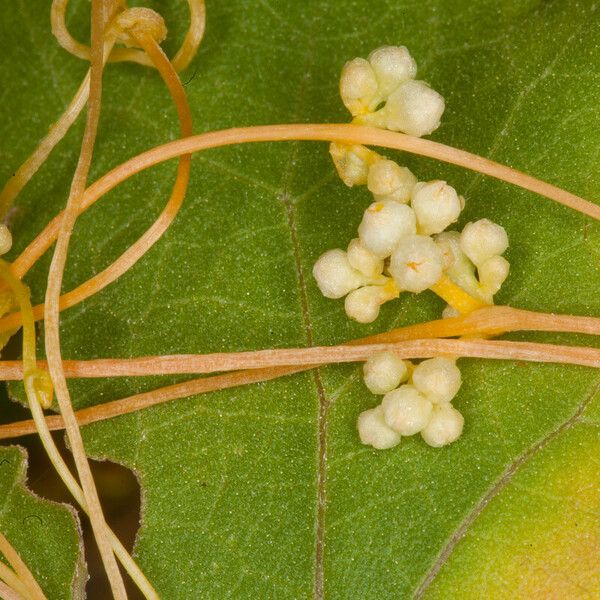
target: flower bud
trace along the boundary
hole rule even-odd
[[[458,439],[462,432],[464,424],[464,419],[460,412],[446,402],[445,404],[434,405],[430,421],[421,432],[422,437],[427,444],[433,447],[441,447],[451,443]]]
[[[406,364],[402,359],[392,352],[381,352],[372,356],[364,363],[363,370],[364,380],[365,384],[370,391],[375,394],[385,394],[396,388],[397,386],[408,378],[408,369]]]
[[[420,81],[409,80],[401,84],[389,97],[386,104],[380,111],[385,128],[395,131],[400,131],[418,137],[431,134],[440,124],[440,119],[444,111],[445,105],[443,97],[424,82]]]
[[[392,254],[389,270],[400,290],[405,290],[418,293],[430,287],[439,281],[442,275],[442,254],[433,240],[429,237],[418,235],[414,235],[403,240]]]
[[[358,229],[359,237],[363,245],[380,258],[387,258],[403,239],[414,234],[416,230],[416,219],[413,211],[409,206],[392,202],[375,202],[365,211],[362,221]]]
[[[408,203],[413,189],[417,183],[417,179],[408,168],[401,167],[393,161],[385,159],[376,162],[370,167],[367,182],[368,188],[373,194],[377,201],[394,201],[400,203]]]
[[[416,366],[412,375],[412,379],[413,385],[433,403],[443,403],[450,402],[458,392],[462,382],[461,373],[456,365],[454,360],[442,357],[437,357],[431,359],[425,360]]]
[[[364,411],[358,416],[357,426],[360,439],[363,444],[372,446],[377,449],[387,449],[396,446],[400,441],[401,437],[398,433],[387,426],[385,422],[381,406],[377,406],[376,408]]]
[[[461,234],[460,244],[463,251],[475,265],[479,266],[492,256],[501,255],[508,247],[508,237],[505,229],[501,226],[487,219],[481,219],[481,220],[467,224]]]
[[[481,286],[487,292],[493,296],[496,292],[497,293],[509,274],[510,264],[504,257],[495,255],[489,258],[478,267],[478,273]]]
[[[371,52],[368,59],[374,71],[378,84],[378,95],[384,99],[398,87],[400,83],[415,77],[417,72],[417,65],[406,47],[402,46],[383,46]]]
[[[355,238],[350,243],[347,250],[347,255],[349,262],[353,268],[359,271],[368,278],[375,278],[381,275],[384,267],[384,261],[369,250],[365,248],[359,239]]]
[[[352,146],[336,143],[331,143],[329,150],[335,166],[338,173],[343,182],[349,187],[366,184],[369,171],[369,165],[365,162],[356,154],[352,150]]]
[[[461,201],[454,188],[443,181],[436,180],[434,181],[417,183],[413,190],[411,203],[417,219],[419,232],[425,235],[429,235],[439,233],[446,229],[449,225],[457,220],[462,209]]]
[[[359,115],[368,112],[377,92],[378,84],[375,73],[371,65],[367,60],[360,58],[355,58],[345,64],[342,70],[340,81],[340,94],[344,104],[353,116]]]
[[[432,411],[432,403],[420,393],[416,388],[411,385],[404,385],[399,388],[389,392],[385,396],[381,404],[386,424],[391,428],[404,436],[412,435],[422,430],[429,422]]]
[[[394,283],[390,280],[391,285],[373,285],[362,287],[351,292],[347,296],[345,300],[345,311],[348,316],[360,323],[370,323],[376,320],[379,314],[381,305],[388,301],[398,297],[398,291]]]
[[[10,231],[6,225],[0,223],[0,255],[3,255],[9,252],[12,246],[12,235]]]
[[[350,265],[346,253],[339,249],[334,249],[326,252],[317,260],[313,268],[313,275],[321,292],[325,297],[334,299],[341,298],[364,283],[364,277]]]

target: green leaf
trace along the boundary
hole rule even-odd
[[[26,486],[26,476],[27,460],[24,450],[17,447],[0,447],[0,530],[19,554],[49,598],[74,599],[83,597],[87,574],[80,540],[78,519],[70,507],[41,499],[28,490]]]
[[[597,415],[599,378],[592,369],[461,359],[464,384],[455,403],[467,419],[463,437],[450,447],[435,451],[417,438],[405,439],[397,449],[379,452],[360,445],[354,425],[359,412],[379,401],[362,386],[359,366],[330,367],[268,383],[182,400],[84,428],[89,454],[119,462],[136,471],[142,487],[142,522],[136,546],[137,559],[163,598],[342,598],[543,596],[548,572],[560,578],[573,530],[572,517],[599,509],[600,500],[589,491],[596,474],[585,466],[598,441],[588,413]],[[600,195],[599,148],[600,112],[600,17],[593,0],[575,3],[471,0],[417,2],[380,0],[208,2],[208,30],[197,60],[183,75],[198,132],[233,126],[293,122],[343,122],[349,119],[338,97],[337,84],[342,63],[383,44],[406,44],[418,61],[420,76],[446,97],[447,111],[434,139],[493,158],[593,200]],[[324,250],[348,244],[370,199],[365,188],[348,190],[335,175],[324,143],[273,143],[209,151],[194,157],[191,186],[183,210],[162,240],[121,280],[62,316],[63,357],[82,358],[219,351],[332,343],[439,316],[443,304],[430,294],[406,295],[385,307],[376,324],[366,327],[347,321],[342,302],[322,299],[310,274],[313,262]],[[468,199],[461,223],[486,216],[509,231],[511,274],[497,302],[534,310],[600,315],[598,224],[530,193],[432,160],[396,155],[422,180],[445,178]],[[30,152],[73,94],[87,67],[61,50],[50,35],[47,1],[1,5],[0,22],[4,44],[0,173],[5,179]],[[171,162],[143,173],[118,188],[77,221],[64,286],[69,290],[111,262],[148,227],[166,201],[176,168]],[[122,63],[106,69],[101,132],[95,155],[94,178],[136,153],[179,135],[175,112],[155,71]],[[12,217],[17,250],[22,248],[64,204],[83,126],[80,121],[26,189]],[[72,381],[73,404],[86,407],[158,386],[164,378]],[[598,574],[597,565],[571,560],[568,579],[560,579],[564,597],[580,597]],[[166,49],[172,54],[188,22],[183,0],[157,3],[171,29]],[[80,39],[85,39],[88,3],[74,0],[69,22]],[[43,296],[48,256],[26,277],[38,302]],[[515,335],[511,338],[594,344],[584,336]],[[598,531],[587,516],[581,520],[585,540],[597,540]],[[546,559],[553,534],[563,540]],[[525,569],[520,557],[535,556]]]

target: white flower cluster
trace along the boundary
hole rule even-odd
[[[373,51],[366,60],[362,58],[355,58],[344,65],[340,80],[340,94],[343,102],[357,122],[417,136],[428,135],[438,127],[445,106],[444,99],[424,82],[415,80],[417,66],[406,47],[384,46]]]
[[[367,59],[356,58],[348,62],[343,68],[340,80],[340,93],[342,100],[352,115],[354,123],[403,132],[418,137],[432,133],[439,125],[445,106],[443,97],[422,81],[415,81],[417,65],[405,46],[384,46],[373,51]],[[370,164],[381,157],[361,146],[331,143],[330,152],[339,174],[345,184],[349,186],[366,184]],[[396,178],[398,173],[390,173]]]
[[[403,291],[418,293],[435,285],[444,274],[471,295],[489,304],[508,274],[509,263],[500,255],[508,246],[507,234],[502,227],[485,219],[467,225],[462,233],[454,231],[444,232],[445,228],[457,220],[465,202],[450,185],[443,181],[418,182],[411,172],[390,160],[379,159],[368,169],[368,185],[376,200],[367,209],[358,228],[358,238],[351,240],[346,252],[340,249],[331,250],[322,255],[314,265],[313,273],[323,296],[336,299],[346,296],[345,306],[347,315],[361,323],[370,323],[376,319],[382,304],[397,297]],[[478,271],[479,282],[475,275],[475,267]]]
[[[323,254],[314,265],[313,274],[322,293],[329,298],[345,298],[347,315],[361,323],[370,323],[376,319],[382,304],[397,297],[403,291],[418,293],[436,285],[444,275],[477,300],[489,305],[508,274],[509,263],[500,256],[509,244],[503,228],[485,219],[468,225],[462,233],[445,231],[448,226],[457,220],[464,206],[464,198],[444,181],[419,182],[410,170],[362,146],[333,143],[329,148],[339,175],[348,186],[367,185],[375,200],[367,209],[358,228],[358,237],[351,241],[346,251],[335,249]],[[443,98],[422,82],[414,81],[417,66],[406,48],[386,46],[372,52],[368,60],[357,58],[347,63],[342,72],[340,90],[343,101],[356,120],[420,135],[433,131],[438,125],[444,106]],[[421,123],[422,127],[399,127],[401,113],[405,123]],[[446,310],[446,316],[452,316],[452,310]]]
[[[386,449],[397,445],[403,436],[410,436],[420,432],[425,442],[434,447],[440,447],[454,442],[462,433],[464,422],[463,415],[450,404],[462,384],[460,371],[452,359],[439,357],[423,361],[416,366],[386,351],[375,355],[367,360],[364,366],[364,382],[374,394],[385,394],[380,405],[360,414],[357,425],[360,438],[363,444],[372,446],[377,449]]]

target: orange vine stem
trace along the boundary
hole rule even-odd
[[[101,107],[104,35],[105,31],[104,12],[104,0],[92,0],[91,11],[91,35],[92,41],[89,96],[86,123],[79,158],[73,178],[67,204],[62,216],[55,249],[49,272],[45,301],[45,344],[48,366],[61,414],[65,422],[65,428],[71,449],[93,532],[113,596],[117,600],[126,600],[127,596],[123,579],[114,554],[108,529],[75,415],[71,403],[69,390],[63,370],[60,344],[59,321],[59,300],[71,233],[79,212],[78,208],[84,193],[93,154]]]
[[[600,319],[589,317],[577,317],[539,313],[506,307],[486,307],[467,315],[408,326],[353,341],[347,344],[388,343],[421,338],[478,334],[496,335],[505,331],[527,330],[552,331],[565,331],[588,334],[600,334]],[[268,380],[313,368],[320,365],[305,365],[255,369],[202,378],[164,387],[137,395],[99,405],[77,412],[78,420],[82,425],[136,411],[161,403],[189,396]],[[30,420],[16,423],[0,426],[0,440],[33,433],[33,425]],[[19,365],[4,363],[2,374],[16,378],[20,378]],[[65,361],[65,371],[75,376],[81,376],[81,371],[74,361]],[[50,429],[59,429],[63,426],[61,416],[51,416],[46,419]],[[152,367],[151,374],[156,373]]]
[[[600,221],[600,207],[557,187],[495,162],[433,141],[384,130],[349,124],[317,125],[292,124],[261,126],[223,130],[193,136],[156,147],[131,159],[117,167],[91,185],[85,193],[79,210],[84,211],[104,195],[131,176],[147,168],[173,158],[206,149],[244,143],[302,140],[348,142],[376,145],[410,152],[462,166],[500,179],[537,193]],[[62,309],[72,306],[95,293],[116,279],[125,267],[129,268],[150,246],[144,246],[148,239],[141,238],[135,252],[130,248],[123,259],[118,270],[112,271],[113,265],[62,297],[61,304]],[[23,277],[35,262],[40,258],[56,239],[61,216],[59,213],[13,263],[13,270],[17,276]],[[0,332],[20,325],[18,312],[0,319]],[[40,308],[35,307],[34,314],[40,319]]]
[[[109,359],[96,359],[85,361],[72,361],[69,365],[71,376],[88,378],[153,376],[187,374],[206,374],[244,369],[286,366],[301,366],[362,361],[377,352],[390,351],[398,354],[404,359],[430,358],[442,354],[450,354],[465,357],[542,362],[553,362],[594,367],[600,367],[600,349],[588,347],[559,345],[543,343],[476,339],[437,339],[427,338],[408,341],[394,341],[354,345],[320,346],[297,348],[269,349],[253,351],[150,356],[135,358]]]
[[[372,145],[405,151],[450,163],[497,178],[541,195],[596,219],[600,221],[600,206],[550,184],[518,171],[485,158],[430,140],[380,129],[349,124],[283,124],[229,129],[206,133],[174,141],[154,148],[138,155],[116,167],[98,180],[86,190],[81,207],[82,212],[119,184],[138,172],[176,157],[208,149],[245,143],[291,141],[330,141]],[[15,273],[22,276],[50,246],[56,238],[60,216],[56,216],[14,262]]]
[[[88,378],[132,376],[166,375],[190,373],[203,373],[269,366],[314,364],[316,360],[309,358],[318,348],[309,348],[268,350],[194,355],[152,356],[132,358],[119,358],[84,360],[63,360],[65,376],[73,378]],[[466,315],[407,326],[353,341],[338,347],[363,343],[376,344],[390,344],[409,339],[480,335],[496,335],[511,331],[549,331],[600,335],[600,318],[540,313],[502,306],[491,306],[474,311]],[[0,361],[0,380],[20,380],[23,375],[22,361]],[[335,347],[321,347],[322,351],[331,352]],[[274,356],[278,356],[278,363],[270,363]],[[40,366],[45,367],[44,361],[39,361]],[[323,362],[336,362],[328,358]]]

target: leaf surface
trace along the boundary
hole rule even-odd
[[[379,401],[362,386],[359,366],[330,367],[268,383],[183,400],[84,428],[89,453],[120,462],[137,472],[142,488],[142,521],[136,547],[139,562],[164,598],[453,597],[467,580],[470,595],[544,597],[547,571],[560,579],[573,531],[571,517],[598,509],[600,501],[590,490],[597,475],[585,465],[598,440],[590,415],[597,414],[599,375],[587,368],[461,359],[464,384],[455,403],[467,419],[463,437],[454,445],[437,451],[412,437],[393,450],[378,453],[360,445],[354,426],[358,413]],[[447,111],[434,139],[487,156],[592,199],[600,197],[599,147],[600,113],[600,18],[595,3],[466,0],[421,2],[376,0],[208,2],[208,31],[197,59],[183,75],[198,132],[233,126],[293,122],[347,122],[336,86],[343,62],[383,44],[407,44],[417,61],[420,76],[446,97]],[[429,293],[406,296],[385,306],[377,323],[367,327],[348,322],[341,302],[322,299],[311,276],[312,264],[323,251],[348,244],[370,199],[365,189],[346,189],[336,177],[324,143],[274,143],[209,151],[194,157],[191,187],[183,210],[162,240],[121,280],[62,316],[63,357],[82,358],[238,350],[332,343],[439,316],[443,304]],[[600,227],[585,217],[506,184],[426,159],[396,154],[421,180],[446,179],[468,199],[460,224],[485,216],[503,225],[509,233],[511,272],[497,302],[537,310],[600,316]],[[23,160],[65,106],[87,67],[58,48],[50,34],[47,1],[2,4],[3,74],[0,172],[5,178]],[[64,287],[72,288],[108,264],[147,228],[166,201],[176,167],[170,162],[137,176],[107,196],[77,222]],[[94,178],[136,153],[179,135],[174,111],[156,72],[133,65],[112,65],[106,70],[102,122],[94,166]],[[23,247],[64,204],[83,126],[79,122],[25,191],[12,217],[17,249]],[[156,387],[164,378],[75,381],[70,386],[76,407],[92,405]],[[166,49],[172,54],[188,21],[183,1],[158,2],[171,30]],[[597,567],[575,560],[569,570],[582,598],[589,593]],[[69,22],[79,38],[85,39],[87,2],[73,1]],[[27,278],[38,301],[43,297],[48,255]],[[593,344],[594,339],[530,334],[529,339]],[[587,543],[597,543],[598,533],[586,515],[582,521]],[[519,570],[520,556],[532,549],[531,568]],[[551,557],[544,551],[558,537]]]
[[[0,448],[0,530],[24,561],[48,597],[65,599],[82,598],[87,577],[82,547],[80,541],[78,521],[69,507],[41,499],[26,488],[26,473],[27,463],[25,452],[21,449],[13,446]]]

